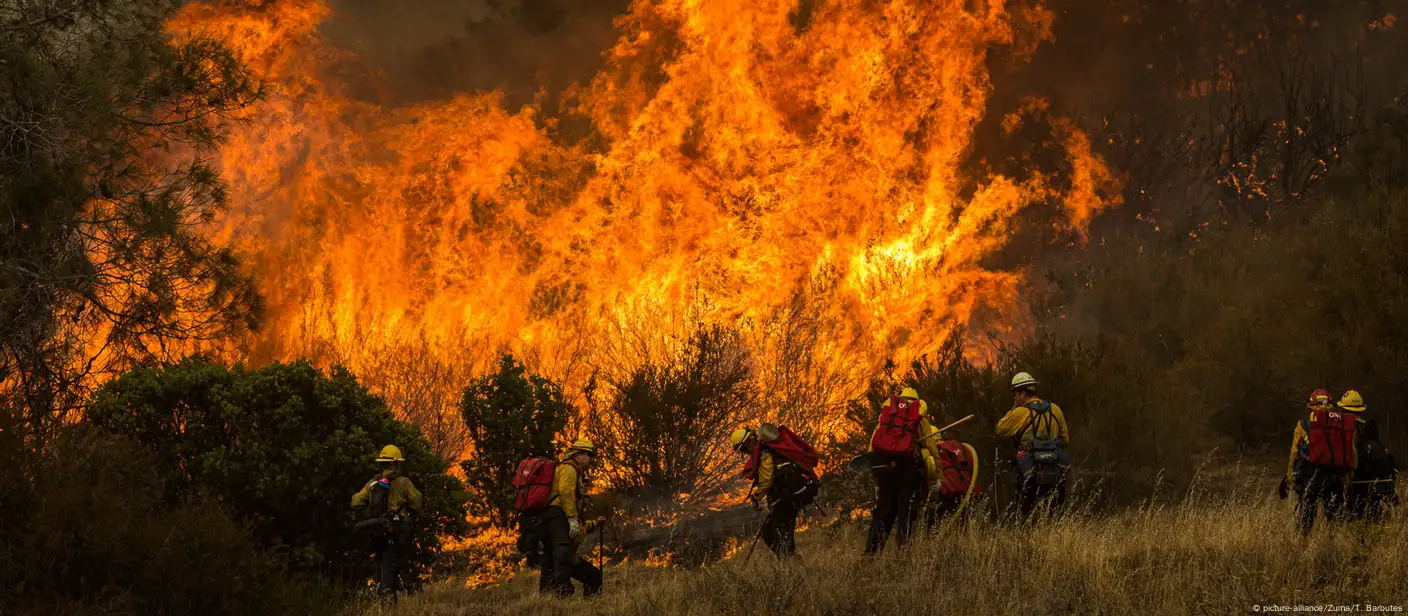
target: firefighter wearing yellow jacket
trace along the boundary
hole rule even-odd
[[[1308,476],[1304,471],[1309,461],[1309,440],[1304,421],[1297,421],[1294,430],[1286,475],[1278,491],[1282,499],[1287,498],[1289,492],[1293,489],[1299,501],[1303,497]],[[1312,392],[1306,405],[1309,412],[1332,410],[1330,393],[1324,389],[1317,389]]]
[[[1349,429],[1361,425],[1362,420],[1357,416],[1366,409],[1362,396],[1355,390],[1346,391],[1334,409],[1328,403],[1328,393],[1322,398],[1318,389],[1312,396],[1309,417],[1298,422],[1292,444],[1291,477],[1299,497],[1297,504],[1302,533],[1309,536],[1322,503],[1327,521],[1337,521],[1345,516],[1346,483],[1357,467],[1359,442],[1357,431]],[[1304,460],[1297,460],[1296,456],[1302,451],[1306,454]]]
[[[375,459],[381,471],[351,498],[351,509],[362,514],[362,521],[357,524],[357,531],[371,535],[372,549],[378,564],[378,580],[377,591],[380,596],[394,600],[396,591],[401,590],[399,574],[400,563],[412,547],[411,521],[413,515],[422,509],[422,495],[408,478],[400,474],[401,464],[405,459],[400,449],[394,445],[386,445]]]
[[[893,529],[897,545],[901,547],[908,542],[923,506],[926,481],[922,455],[929,455],[938,458],[937,431],[929,421],[927,402],[920,399],[917,390],[908,386],[897,397],[920,403],[917,435],[920,440],[913,454],[902,458],[877,456],[870,469],[876,481],[877,500],[872,512],[871,524],[864,553],[875,554],[883,550]],[[881,428],[878,424],[870,441]]]
[[[1070,439],[1066,419],[1060,407],[1039,397],[1036,392],[1037,380],[1028,373],[1022,372],[1014,376],[1011,382],[1014,407],[999,420],[996,430],[997,436],[1011,439],[1015,447],[1019,473],[1018,480],[1019,506],[1023,518],[1029,516],[1039,504],[1049,501],[1057,510],[1064,505],[1066,494],[1066,475],[1069,468],[1068,448]]]
[[[556,466],[550,494],[550,503],[540,516],[538,533],[545,545],[541,566],[539,591],[566,598],[575,593],[573,579],[582,582],[584,596],[593,596],[601,592],[603,580],[601,570],[588,561],[577,556],[577,550],[582,540],[602,523],[605,519],[582,520],[585,491],[582,476],[594,463],[597,452],[595,445],[587,439],[578,439],[568,450],[563,461]]]
[[[776,555],[786,557],[796,556],[795,537],[797,518],[803,507],[811,503],[817,492],[810,446],[785,427],[764,423],[756,431],[750,428],[741,428],[732,432],[730,439],[732,448],[747,458],[743,474],[753,482],[748,495],[755,508],[761,510],[765,501],[768,511],[760,535],[764,542]],[[800,464],[795,460],[809,460]]]

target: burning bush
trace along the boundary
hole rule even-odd
[[[684,493],[698,498],[718,491],[727,482],[732,469],[728,461],[727,433],[750,417],[757,394],[752,377],[751,358],[737,332],[721,327],[704,325],[695,330],[680,347],[675,356],[664,360],[648,360],[624,378],[605,382],[609,404],[593,418],[593,433],[604,449],[603,474],[613,486],[635,496],[672,496]]]
[[[409,560],[408,579],[413,585],[426,570],[445,537],[461,537],[466,529],[462,483],[447,474],[448,463],[434,454],[414,427],[396,420],[380,399],[367,392],[350,373],[336,367],[327,375],[306,363],[276,364],[257,370],[224,367],[191,360],[165,369],[137,369],[104,386],[88,409],[89,421],[107,432],[126,435],[153,452],[152,472],[164,482],[165,495],[172,503],[201,493],[213,496],[238,519],[247,524],[262,543],[288,555],[295,568],[353,582],[370,578],[371,566],[362,537],[353,534],[349,499],[377,470],[371,458],[382,445],[396,443],[406,455],[406,471],[425,495],[425,507],[415,523],[417,549]]]
[[[460,408],[475,451],[472,458],[461,463],[469,489],[477,497],[470,502],[469,510],[473,515],[489,517],[499,528],[507,528],[513,521],[513,491],[510,484],[518,461],[537,456],[556,457],[555,436],[564,429],[570,409],[558,384],[538,375],[527,375],[525,367],[510,355],[504,355],[495,374],[481,376],[464,389]]]

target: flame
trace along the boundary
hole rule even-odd
[[[1064,204],[1067,228],[1080,231],[1097,210],[1111,205],[1109,172],[1073,124],[1058,127],[1075,171],[1061,187],[1045,176],[968,178],[961,169],[992,90],[985,57],[999,47],[1021,58],[1050,35],[1051,12],[1000,0],[847,0],[819,3],[803,28],[794,23],[795,0],[638,0],[615,22],[620,36],[597,77],[571,91],[569,111],[552,118],[536,107],[507,110],[499,93],[465,93],[445,101],[387,108],[353,96],[337,72],[355,60],[323,43],[316,28],[331,12],[323,0],[223,0],[189,5],[168,24],[175,36],[212,36],[227,42],[275,88],[223,148],[221,162],[235,206],[209,232],[237,248],[259,279],[271,313],[252,350],[257,361],[310,355],[342,361],[357,371],[374,370],[390,349],[419,344],[451,363],[506,347],[533,358],[540,371],[571,381],[612,356],[608,338],[627,324],[661,325],[702,304],[705,320],[773,324],[804,296],[826,324],[808,351],[823,369],[846,373],[845,398],[888,356],[902,363],[932,349],[983,305],[1019,319],[1015,297],[1022,274],[985,268],[984,259],[1007,244],[1015,214],[1041,199]],[[563,118],[587,118],[593,130],[587,138],[568,137]],[[760,335],[760,347],[783,343]]]

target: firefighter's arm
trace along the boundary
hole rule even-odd
[[[757,474],[757,480],[754,487],[754,496],[759,499],[765,498],[772,485],[775,469],[775,463],[771,454],[764,451],[759,462]]]
[[[1026,424],[1028,419],[1028,410],[1022,406],[1011,410],[999,420],[996,428],[996,432],[999,437],[1004,437],[1009,438],[1016,437]]]
[[[919,421],[919,434],[923,449],[937,461],[939,458],[939,443],[943,438],[941,434],[936,430],[926,416]]]
[[[1059,437],[1066,447],[1070,447],[1070,439],[1067,421],[1062,410],[1058,405],[1052,404],[1052,412],[1057,421],[1059,433]]]
[[[1295,461],[1299,456],[1299,451],[1301,443],[1308,437],[1303,428],[1301,423],[1297,421],[1295,428],[1291,445],[1286,475],[1286,480],[1289,485],[1294,485],[1294,478],[1293,473]]]
[[[351,501],[351,508],[355,510],[364,508],[369,505],[370,492],[372,484],[370,481],[358,492],[353,495]]]
[[[423,495],[408,478],[405,481],[405,509],[417,514],[422,510],[423,500]]]
[[[574,466],[565,463],[557,466],[554,475],[553,491],[558,497],[557,505],[563,510],[567,517],[572,518],[578,516],[577,503],[577,472]]]

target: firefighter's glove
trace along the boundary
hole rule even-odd
[[[1280,499],[1284,500],[1288,498],[1289,494],[1289,487],[1287,479],[1283,477],[1280,482],[1278,486],[1277,492]]]
[[[762,511],[763,507],[760,499],[755,497],[750,499],[752,508],[756,511]]]
[[[569,528],[569,537],[575,541],[578,537],[581,531],[581,526],[578,517],[574,516],[568,518]]]

